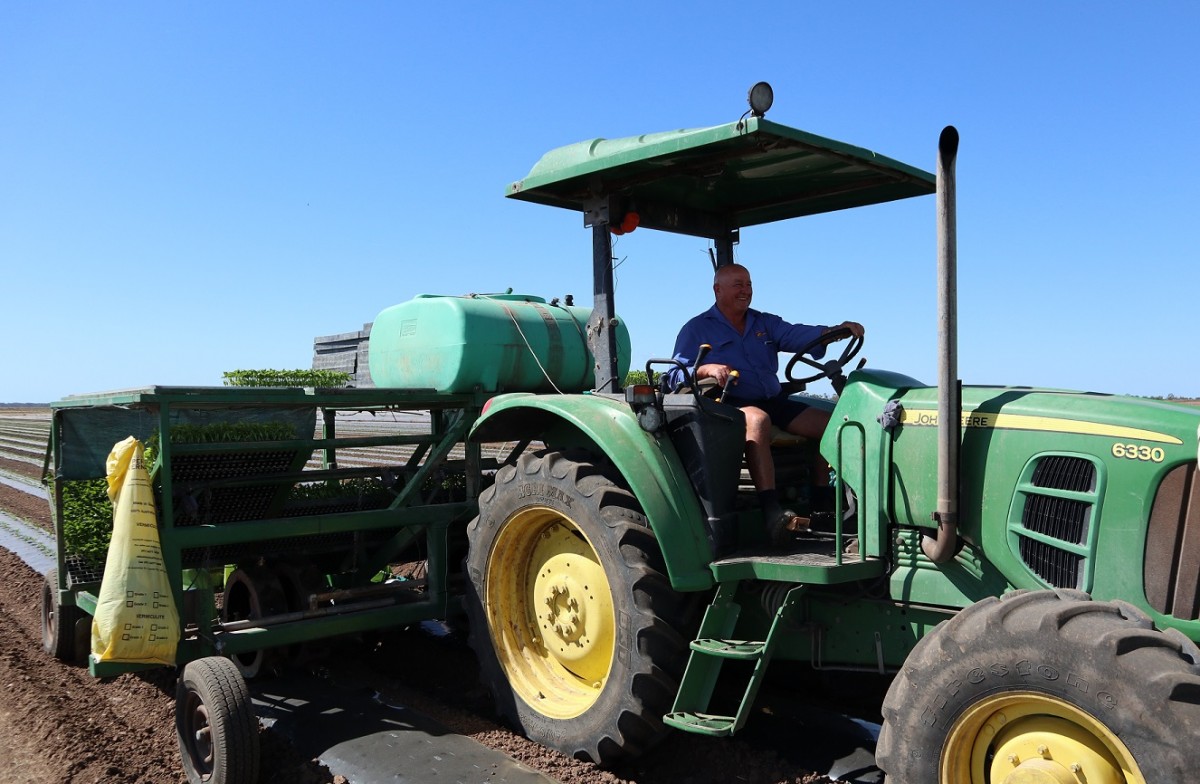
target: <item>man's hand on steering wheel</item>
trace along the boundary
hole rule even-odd
[[[865,337],[865,329],[862,324],[852,321],[845,321],[840,324],[829,328],[823,335],[828,335],[836,330],[843,329],[849,330],[850,334],[854,337],[861,339]],[[842,338],[833,338],[833,342]]]
[[[845,377],[842,370],[860,351],[864,342],[865,328],[857,322],[846,321],[841,324],[830,328],[796,352],[785,368],[785,377],[790,382],[803,385],[827,376],[839,396],[845,384]],[[829,359],[822,362],[803,356],[816,347],[847,339],[851,339],[836,359]],[[812,375],[802,378],[793,377],[793,370],[797,362],[802,362],[819,371]]]

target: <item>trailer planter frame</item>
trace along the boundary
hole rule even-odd
[[[465,442],[487,396],[434,394],[423,390],[175,387],[157,386],[95,395],[72,396],[54,404],[44,479],[49,487],[59,553],[54,590],[60,617],[77,616],[86,624],[95,613],[102,576],[83,567],[64,539],[63,489],[70,483],[104,477],[106,455],[116,442],[130,435],[146,440],[177,428],[216,423],[285,422],[293,437],[263,441],[253,428],[204,443],[173,443],[171,437],[158,437],[152,470],[163,559],[183,625],[175,665],[214,655],[234,656],[334,636],[446,617],[459,609],[446,585],[462,554],[451,554],[447,533],[456,523],[460,528],[476,514],[481,477],[495,469],[496,460],[483,458],[481,445]],[[225,572],[252,566],[282,587],[285,601],[261,601],[271,614],[222,620],[218,604]],[[326,482],[333,488],[370,484],[381,489],[366,503],[297,503],[294,487]],[[406,557],[428,560],[425,580],[391,582],[382,577]],[[101,661],[89,654],[88,669],[101,678],[144,668],[148,665]],[[458,491],[442,503],[432,490],[448,482]],[[270,588],[251,581],[251,591]],[[82,658],[83,650],[64,653]]]

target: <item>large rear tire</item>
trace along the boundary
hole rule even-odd
[[[207,657],[190,662],[185,667],[178,682],[176,698],[176,726],[184,770],[190,784],[254,784],[258,781],[261,755],[257,723],[246,684],[235,664],[224,657]]]
[[[1126,602],[1096,602],[1080,591],[1016,592],[975,604],[928,635],[915,647],[885,698],[876,760],[893,784],[1007,784],[1018,782],[1113,784],[1152,784],[1191,781],[1200,765],[1200,688],[1200,650],[1179,632],[1158,632],[1144,613]]]
[[[617,476],[584,453],[543,452],[525,456],[498,471],[495,484],[480,496],[480,513],[470,526],[468,612],[471,624],[471,643],[501,715],[529,738],[578,758],[604,765],[645,752],[665,734],[662,716],[670,710],[686,658],[686,642],[681,635],[687,603],[669,586],[657,541],[632,493],[620,486]]]

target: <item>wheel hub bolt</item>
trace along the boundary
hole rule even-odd
[[[543,601],[547,609],[544,617],[546,622],[563,642],[582,646],[583,627],[582,608],[579,600],[572,595],[571,587],[565,580],[547,587]]]

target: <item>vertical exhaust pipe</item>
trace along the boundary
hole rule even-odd
[[[961,441],[961,403],[957,367],[956,193],[955,166],[960,135],[953,126],[946,126],[939,138],[937,170],[938,336],[938,501],[931,518],[937,523],[937,535],[922,537],[922,550],[933,563],[942,563],[951,559],[957,550],[959,513],[959,449]]]

